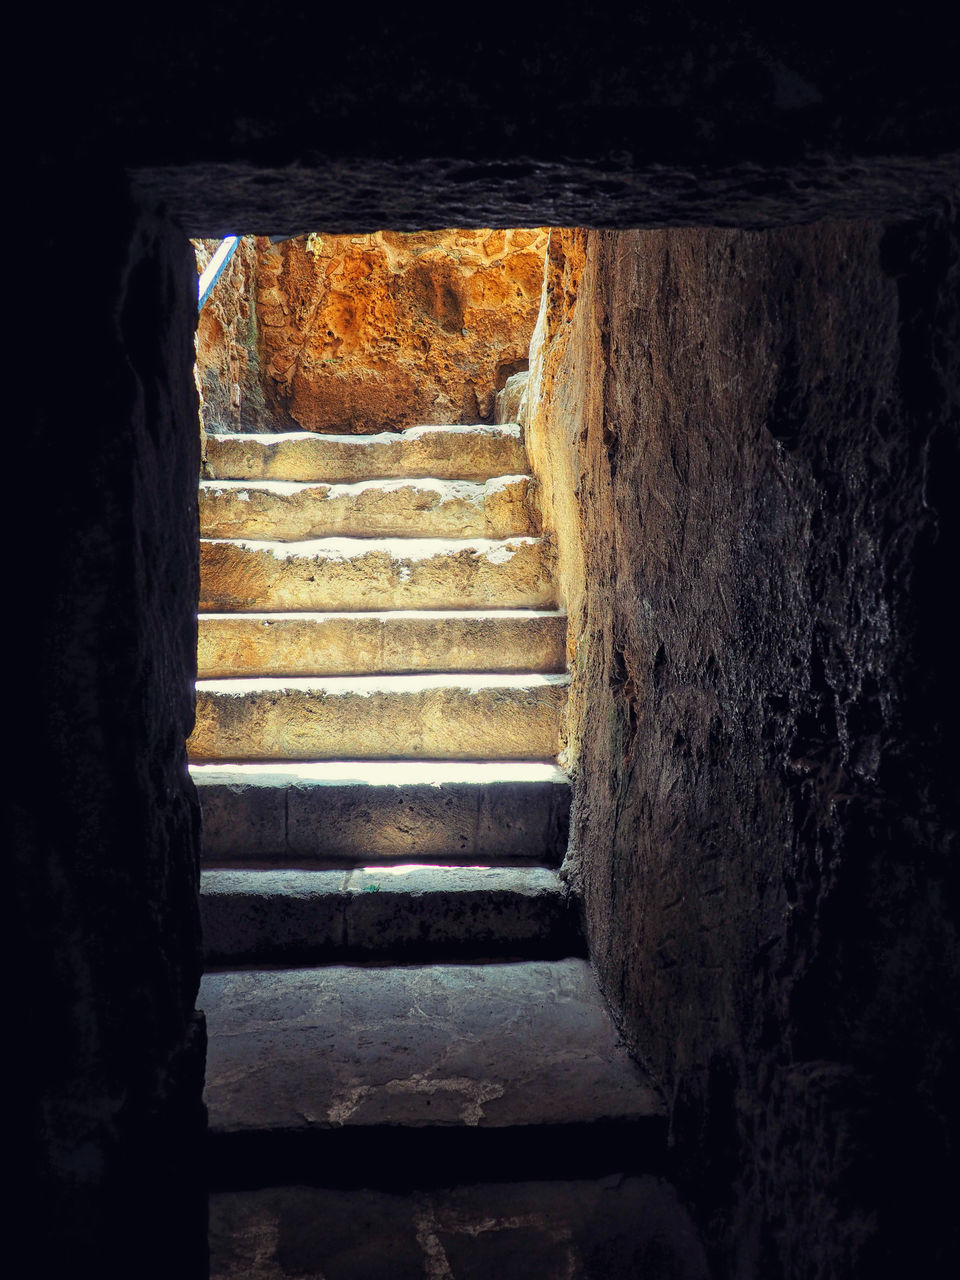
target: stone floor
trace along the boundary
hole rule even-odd
[[[398,1194],[376,1189],[338,1190],[293,1186],[214,1194],[210,1207],[211,1280],[708,1280],[707,1264],[693,1225],[669,1184],[654,1176],[609,1176],[595,1179],[477,1183]],[[411,1142],[409,1164],[416,1165],[416,1143]]]
[[[272,970],[231,970],[206,974],[200,992],[210,1031],[206,1095],[212,1135],[241,1134],[248,1130],[321,1132],[346,1126],[463,1126],[504,1127],[651,1120],[660,1123],[662,1104],[646,1076],[622,1047],[585,959],[507,963],[403,966],[328,966]]]

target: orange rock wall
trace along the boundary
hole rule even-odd
[[[265,402],[272,426],[361,433],[411,425],[486,421],[492,418],[495,395],[509,375],[526,366],[529,342],[538,311],[547,233],[529,229],[406,233],[384,232],[355,236],[312,236],[275,245],[257,241],[256,313]]]

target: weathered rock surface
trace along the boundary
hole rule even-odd
[[[529,477],[511,474],[482,482],[428,479],[406,480],[367,480],[351,484],[308,484],[279,481],[202,481],[200,488],[201,535],[213,538],[265,538],[292,541],[331,536],[401,536],[499,539],[538,532],[533,508],[528,502]]]
[[[478,673],[325,678],[198,680],[196,723],[187,748],[192,760],[242,760],[384,758],[539,760],[555,757],[560,749],[568,682],[567,675]]]
[[[202,539],[200,546],[201,610],[268,611],[272,610],[343,611],[396,609],[551,608],[555,606],[551,544],[544,538],[520,537],[500,540],[330,538],[299,543]]]
[[[254,298],[258,243],[253,237],[244,237],[210,295],[197,320],[196,361],[202,423],[207,432],[237,431],[257,428],[266,416],[258,346],[257,318]],[[218,247],[219,240],[194,240],[198,274],[202,273]]]
[[[525,395],[529,382],[529,371],[525,370],[511,376],[497,395],[495,403],[494,421],[499,424],[522,423],[521,408],[525,401]]]
[[[207,964],[241,966],[255,963],[312,964],[376,959],[379,963],[527,957],[547,958],[577,954],[583,949],[570,903],[555,872],[546,868],[439,867],[402,865],[348,870],[211,869],[202,874],[200,904]]]
[[[843,222],[775,232],[554,233],[545,302],[532,369],[528,447],[545,482],[543,518],[559,532],[559,583],[571,618],[571,759],[576,767],[572,875],[584,893],[592,957],[625,1032],[666,1084],[675,1152],[724,1276],[892,1275],[923,1255],[925,1275],[950,1268],[943,1224],[951,1217],[938,1171],[953,1158],[946,1134],[956,1113],[957,919],[939,906],[953,894],[954,770],[956,723],[946,710],[944,674],[956,666],[942,595],[957,566],[958,236],[956,223],[940,217],[909,227]]]
[[[471,422],[491,419],[495,395],[509,376],[526,365],[529,341],[539,304],[546,233],[540,230],[469,230],[410,234],[383,232],[359,236],[315,235],[274,245],[258,241],[255,301],[266,402],[274,423],[327,431],[372,432],[419,423]]]
[[[565,773],[551,763],[478,762],[334,761],[309,764],[193,764],[190,771],[198,788],[203,812],[204,856],[208,860],[307,859],[338,864],[387,860],[464,862],[478,864],[530,861],[556,865],[566,847],[570,789]]]
[[[255,675],[336,675],[453,671],[563,671],[565,666],[566,616],[553,610],[493,610],[427,611],[398,610],[375,613],[208,613],[199,616],[198,673],[201,678]]]
[[[494,425],[460,425],[416,426],[362,437],[304,432],[242,433],[213,436],[207,443],[207,466],[210,477],[340,482],[396,477],[481,480],[494,476],[525,473],[527,464],[520,426],[513,422]]]
[[[366,1280],[373,1277],[418,1280],[433,1273],[454,1280],[494,1276],[510,1280],[708,1280],[707,1263],[691,1219],[668,1183],[656,1177],[615,1175],[594,1179],[471,1184],[451,1189],[426,1187],[413,1197],[387,1191],[305,1186],[213,1193],[210,1203],[211,1280],[287,1280],[293,1274],[306,1280]]]

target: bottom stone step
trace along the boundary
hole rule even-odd
[[[550,958],[583,953],[574,913],[556,873],[545,868],[486,868],[393,866],[342,871],[294,870],[205,870],[201,882],[201,915],[207,964],[320,963],[355,959],[389,961],[538,957]]]
[[[303,1186],[269,1187],[247,1192],[216,1192],[210,1198],[211,1280],[290,1280],[291,1276],[337,1280],[491,1280],[700,1280],[708,1280],[707,1259],[693,1223],[670,1185],[657,1177],[612,1175],[595,1179],[481,1183],[402,1194],[366,1189],[348,1190]]]
[[[291,762],[191,765],[191,775],[198,788],[203,812],[203,855],[205,860],[310,860],[345,865],[383,860],[468,862],[485,864],[526,861],[557,865],[565,852],[571,791],[566,775],[554,763],[541,762],[477,762],[337,761],[296,764]]]
[[[198,1004],[206,1013],[209,1038],[205,1098],[208,1111],[211,1184],[220,1188],[319,1180],[370,1183],[381,1173],[388,1178],[409,1170],[413,1155],[446,1178],[484,1178],[510,1167],[512,1177],[562,1175],[565,1167],[586,1171],[655,1169],[665,1154],[664,1107],[650,1080],[623,1048],[585,959],[509,963],[230,971],[204,975]]]

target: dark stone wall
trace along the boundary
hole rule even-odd
[[[102,72],[97,101],[81,123],[145,163],[194,159],[287,165],[355,156],[359,136],[369,158],[443,156],[485,160],[498,156],[634,157],[644,163],[712,165],[736,160],[781,161],[808,153],[876,155],[937,154],[960,120],[953,85],[958,44],[952,23],[939,6],[896,2],[864,19],[815,0],[790,10],[746,0],[731,11],[702,0],[636,4],[614,15],[601,0],[557,1],[542,20],[502,19],[427,1],[415,10],[380,11],[375,22],[361,23],[349,9],[290,4],[272,19],[256,6],[220,3],[185,6],[190,22],[132,22],[106,43],[88,16],[78,21],[75,36],[94,52]],[[144,68],[150,67],[151,97],[144,93]],[[163,102],[163,128],[158,128],[157,105]],[[88,80],[74,66],[70,80]],[[117,41],[129,57],[117,58]]]
[[[198,906],[199,814],[183,743],[192,726],[196,644],[198,415],[192,368],[196,302],[194,266],[188,241],[136,209],[117,177],[85,169],[73,190],[96,190],[96,207],[72,209],[68,238],[64,236],[60,187],[40,191],[32,223],[30,288],[19,295],[33,413],[16,427],[10,479],[23,490],[12,530],[8,519],[20,660],[8,679],[8,741],[16,755],[5,808],[12,832],[14,967],[7,975],[14,999],[15,1083],[8,1097],[18,1140],[11,1161],[23,1212],[15,1216],[22,1274],[169,1277],[205,1275],[205,1194],[201,1179],[203,1028],[193,1012],[200,971]]]
[[[574,854],[567,869],[583,894],[591,949],[604,988],[634,1049],[656,1072],[668,1096],[676,1169],[709,1237],[718,1274],[755,1279],[947,1274],[956,1255],[956,1219],[945,1171],[955,1170],[960,1028],[954,659],[948,604],[958,561],[958,426],[960,422],[960,237],[950,210],[918,224],[831,223],[771,232],[571,233],[553,254],[564,354],[549,383],[572,458],[586,594],[575,603],[575,718],[580,727]],[[607,369],[591,398],[576,394],[588,367]]]
[[[168,206],[193,236],[485,226],[762,226],[922,210],[958,180],[960,101],[955,89],[960,42],[950,11],[941,4],[894,3],[859,14],[828,4],[719,6],[712,0],[684,0],[624,6],[558,0],[545,15],[490,15],[433,3],[379,12],[366,22],[348,7],[289,4],[275,14],[244,4],[205,3],[165,7],[163,15],[131,14],[123,24],[81,8],[48,21],[22,47],[43,49],[43,87],[30,99],[29,126],[46,138],[64,138],[75,155],[111,156]]]
[[[844,30],[835,11],[683,3],[640,7],[611,25],[605,5],[554,6],[538,24],[479,18],[471,29],[422,8],[360,22],[354,12],[290,6],[274,15],[214,3],[115,18],[88,10],[18,13],[14,47],[36,57],[36,81],[14,130],[32,164],[11,166],[10,208],[30,247],[9,255],[28,415],[11,429],[10,473],[22,486],[10,597],[24,621],[9,724],[20,756],[7,807],[15,873],[14,1106],[35,1273],[151,1276],[202,1273],[202,1205],[192,1178],[200,1120],[195,802],[182,763],[191,718],[198,447],[192,366],[194,272],[185,238],[132,206],[123,171],[191,235],[485,225],[773,227],[832,217],[927,215],[957,188],[956,28],[943,6],[893,5]],[[739,1275],[828,1275],[867,1265],[917,1215],[917,1239],[932,1258],[951,1214],[927,1174],[944,1148],[956,895],[945,857],[950,632],[939,611],[949,592],[956,341],[955,240],[942,222],[897,229],[816,227],[791,233],[597,237],[597,367],[610,354],[595,464],[618,496],[610,509],[583,497],[598,587],[592,707],[611,716],[611,743],[596,739],[580,823],[592,936],[606,985],[633,1039],[671,1089],[676,1147],[718,1254]]]

